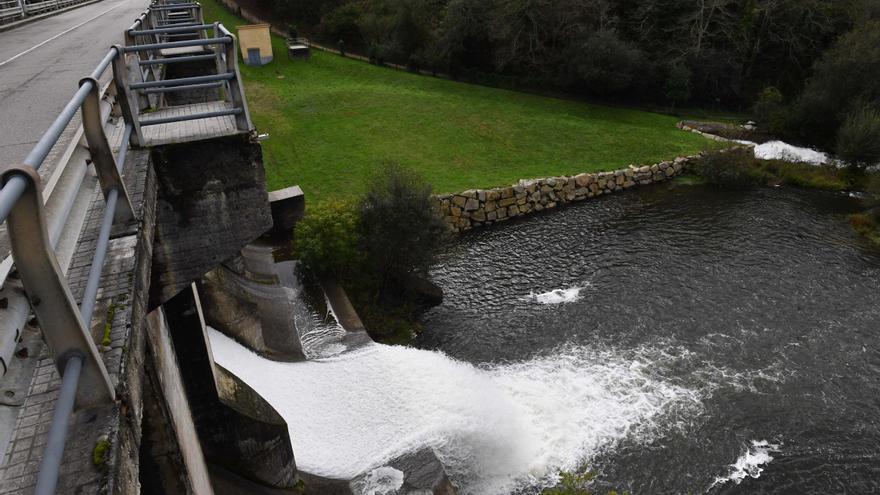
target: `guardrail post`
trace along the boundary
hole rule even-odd
[[[35,169],[27,165],[14,165],[0,171],[0,184],[4,185],[13,177],[22,177],[26,182],[25,191],[12,209],[7,219],[8,232],[16,265],[32,308],[37,318],[58,370],[63,375],[67,362],[76,355],[84,361],[79,387],[76,392],[76,404],[82,408],[111,403],[115,400],[115,392],[106,369],[90,334],[81,318],[80,313],[57,262],[46,227],[39,175]]]
[[[125,185],[120,176],[120,172],[103,128],[103,120],[100,109],[99,85],[97,80],[92,77],[88,77],[80,80],[80,87],[91,82],[92,88],[81,107],[83,130],[89,147],[89,151],[105,198],[114,189],[118,191],[119,196],[114,219],[117,222],[124,222],[134,218],[134,213]],[[120,51],[116,58],[125,56]],[[127,146],[130,144],[124,142],[119,146]]]
[[[27,14],[26,6],[25,4],[26,0],[17,0],[18,6],[21,11],[22,17],[27,17],[28,13]]]
[[[244,96],[242,83],[238,66],[238,45],[237,38],[230,33],[226,35],[232,39],[232,42],[225,45],[227,71],[233,74],[233,78],[229,80],[229,97],[234,108],[239,108],[243,111],[235,116],[237,130],[250,131],[254,128],[251,123],[246,100]]]
[[[139,147],[143,146],[144,142],[143,136],[139,122],[139,106],[137,97],[131,90],[129,86],[130,82],[130,75],[127,60],[128,56],[120,45],[115,45],[118,55],[113,61],[113,69],[114,81],[117,91],[117,98],[125,121],[132,124],[133,130],[130,144]]]
[[[218,49],[214,50],[215,62],[215,66],[217,74],[228,73],[224,59],[226,55],[227,51]],[[213,37],[218,38],[222,36],[219,27],[220,23],[216,21],[213,25]],[[228,82],[224,84],[224,93],[223,98],[227,101],[231,101],[229,97],[229,85]]]

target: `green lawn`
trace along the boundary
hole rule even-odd
[[[314,50],[309,62],[288,60],[282,38],[273,39],[275,61],[262,68],[241,66],[252,118],[260,132],[269,133],[270,139],[263,143],[268,180],[271,190],[299,183],[311,201],[362,193],[367,175],[384,162],[398,162],[422,172],[438,193],[511,184],[520,179],[612,169],[632,164],[649,164],[702,150],[709,145],[703,137],[676,129],[676,118],[653,113],[588,104],[472,85],[387,69]],[[242,23],[214,0],[202,1],[208,23],[218,19],[229,27]]]

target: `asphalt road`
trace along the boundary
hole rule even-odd
[[[113,44],[122,43],[122,33],[148,5],[148,0],[105,0],[0,33],[0,165],[21,161],[73,95],[80,79],[90,73]]]

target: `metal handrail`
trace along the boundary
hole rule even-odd
[[[26,18],[26,17],[54,10],[89,1],[90,0],[46,0],[38,2],[29,2],[26,0],[6,0],[0,2],[0,25],[13,20]]]
[[[146,126],[229,115],[234,116],[238,129],[248,132],[252,129],[238,71],[235,36],[219,23],[207,25],[202,22],[199,3],[169,3],[164,5],[153,5],[138,17],[125,34],[127,46],[116,46],[110,49],[90,75],[82,80],[78,89],[21,164],[0,169],[0,223],[7,222],[16,269],[62,379],[61,389],[52,420],[37,479],[36,493],[41,495],[55,493],[68,430],[69,419],[75,407],[89,407],[115,402],[115,392],[106,369],[88,329],[94,311],[113,224],[134,219],[134,212],[120,174],[125,164],[129,144],[142,145],[141,125]],[[54,250],[82,180],[59,200],[66,206],[47,229],[38,170],[77,112],[81,111],[83,131],[105,201],[105,208],[84,292],[79,305],[75,304],[69,285],[59,267]],[[170,117],[140,119],[139,93],[147,96],[171,91],[212,88],[226,86],[226,97],[232,107],[222,110]],[[122,144],[116,156],[112,153],[104,128],[106,114],[102,113],[99,80],[110,67],[113,72],[117,103],[122,111],[125,128]],[[217,59],[218,74],[166,80],[154,79],[159,72],[153,72],[164,64]],[[177,59],[162,57],[162,49],[214,45],[214,54],[182,56]],[[162,26],[157,18],[189,8],[198,24],[183,26]],[[200,39],[162,42],[164,36],[189,32]],[[131,82],[129,66],[140,66],[141,82]],[[205,38],[205,32],[212,29],[214,38]]]

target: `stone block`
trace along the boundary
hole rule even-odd
[[[297,222],[303,218],[305,211],[305,195],[299,186],[292,186],[280,190],[272,191],[268,193],[273,224],[272,229],[276,232],[290,232],[294,227]]]

